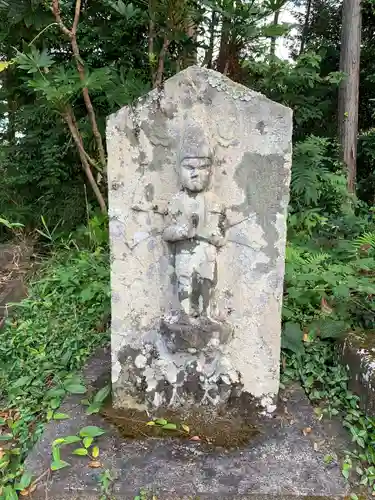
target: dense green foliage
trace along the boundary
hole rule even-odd
[[[374,1],[362,1],[363,15],[357,196],[349,195],[337,143],[337,90],[344,75],[339,73],[341,14],[338,0],[312,0],[307,25],[304,12],[300,15],[298,36],[291,37],[288,26],[278,24],[277,11],[287,3],[283,0],[240,2],[229,0],[157,0],[153,1],[97,0],[83,1],[76,24],[79,55],[71,42],[76,0],[59,0],[61,23],[51,0],[0,0],[0,239],[11,238],[15,228],[22,223],[25,233],[36,231],[43,249],[53,253],[30,286],[29,297],[20,305],[15,316],[0,333],[0,389],[4,409],[16,411],[6,423],[14,448],[0,459],[3,493],[7,500],[16,499],[14,487],[24,490],[26,478],[17,485],[24,455],[41,430],[42,422],[56,410],[68,387],[80,385],[73,375],[93,349],[107,339],[100,326],[109,309],[109,265],[106,225],[98,215],[98,193],[106,199],[106,178],[100,142],[105,143],[105,117],[183,68],[195,62],[214,69],[294,109],[293,156],[283,317],[284,379],[299,378],[313,402],[330,415],[341,414],[357,445],[364,451],[345,461],[344,476],[356,458],[363,462],[358,472],[364,485],[374,486],[375,457],[371,448],[374,437],[374,421],[360,414],[357,398],[347,390],[347,376],[335,358],[331,340],[354,328],[369,329],[375,328],[375,217],[373,204],[375,193],[375,148],[373,92],[375,78],[373,33],[375,26]],[[275,36],[286,35],[294,56],[292,61],[279,60],[273,53]],[[87,103],[88,95],[94,111],[94,122]],[[88,180],[87,167],[92,173],[93,181]],[[85,229],[88,214],[93,215]]]
[[[12,483],[16,485],[22,475],[22,463],[26,454],[41,432],[49,410],[58,408],[62,398],[67,392],[80,393],[85,392],[81,382],[74,374],[96,347],[108,343],[107,324],[109,313],[109,265],[106,245],[102,243],[103,225],[94,223],[94,227],[78,232],[55,248],[54,253],[42,267],[29,285],[28,297],[17,307],[14,316],[0,332],[0,392],[4,409],[15,408],[14,412],[7,410],[0,421],[3,425],[1,439],[6,452],[2,452],[0,460],[0,483],[8,486],[1,497],[8,500],[14,498]]]
[[[281,378],[284,384],[296,379],[300,381],[308,396],[315,406],[315,413],[317,418],[338,416],[348,430],[354,447],[343,457],[329,455],[325,457],[325,462],[328,463],[342,459],[342,473],[346,479],[351,479],[359,488],[362,494],[360,498],[367,498],[369,489],[375,492],[375,452],[373,447],[375,436],[375,419],[364,414],[359,407],[359,398],[348,389],[348,375],[345,369],[338,361],[334,345],[329,341],[316,340],[308,343],[302,355],[293,354],[289,351],[285,351]],[[358,495],[353,497],[359,499]]]

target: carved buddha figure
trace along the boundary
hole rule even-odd
[[[196,333],[191,335],[196,339],[189,341],[191,345],[201,344],[196,337],[199,333],[199,329],[208,330],[212,332],[221,328],[219,315],[215,305],[215,289],[217,282],[217,250],[225,244],[225,234],[227,223],[225,212],[225,208],[216,195],[210,190],[214,161],[213,152],[203,130],[198,126],[193,124],[188,126],[182,138],[178,163],[181,189],[169,202],[166,217],[166,224],[163,234],[163,239],[171,244],[173,250],[177,292],[180,309],[178,321],[174,320],[178,330],[178,323],[183,330],[196,328]],[[181,327],[182,323],[186,328]]]

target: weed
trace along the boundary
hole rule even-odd
[[[88,465],[92,468],[97,468],[102,466],[98,459],[100,451],[98,446],[95,441],[96,438],[104,434],[106,432],[97,426],[88,426],[81,429],[78,435],[74,435],[57,438],[52,444],[52,457],[51,470],[54,471],[70,466],[68,462],[61,460],[60,451],[61,447],[64,446],[74,444],[79,446],[72,451],[72,455],[87,457],[91,460]]]
[[[87,390],[74,372],[81,368],[86,359],[98,346],[108,342],[108,336],[103,331],[103,320],[109,313],[109,262],[106,247],[96,246],[90,250],[80,249],[76,243],[73,249],[58,251],[43,265],[35,281],[29,285],[29,296],[19,304],[13,317],[0,332],[0,389],[2,410],[0,424],[0,436],[8,446],[0,459],[0,485],[3,495],[7,494],[9,498],[16,484],[23,484],[24,471],[22,464],[27,452],[40,435],[46,420],[70,417],[57,411],[66,393],[84,394]]]
[[[286,383],[292,379],[299,379],[311,401],[317,406],[316,413],[318,417],[325,415],[329,417],[337,415],[342,417],[344,426],[348,428],[355,447],[354,451],[348,451],[342,466],[342,473],[345,478],[375,491],[375,419],[365,416],[359,407],[359,398],[348,389],[348,375],[345,369],[338,361],[334,345],[331,341],[316,340],[311,343],[307,343],[303,353],[284,352],[283,357],[282,384]],[[332,458],[327,456],[325,460],[329,463]]]
[[[112,472],[108,470],[105,470],[99,475],[98,479],[100,487],[101,493],[100,500],[110,500],[113,498],[111,494],[111,490],[112,488],[113,482],[116,478],[115,474],[111,473]]]

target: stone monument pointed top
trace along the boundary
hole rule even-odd
[[[131,106],[122,109],[108,120],[107,133],[111,248],[112,256],[112,378],[116,405],[138,408],[174,407],[199,404],[217,405],[244,391],[265,402],[277,394],[279,374],[280,323],[286,228],[286,211],[289,195],[292,118],[290,110],[214,71],[194,66],[175,75]]]

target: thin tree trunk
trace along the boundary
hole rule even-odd
[[[7,98],[7,107],[8,117],[7,130],[6,134],[8,142],[11,145],[15,144],[16,138],[16,118],[17,102],[15,96],[13,95],[11,83],[12,79],[12,68],[7,68],[5,76],[5,81],[8,93]]]
[[[89,118],[91,123],[93,134],[95,138],[99,154],[100,161],[104,169],[106,168],[106,160],[104,147],[101,134],[98,128],[95,112],[90,97],[88,88],[85,85],[82,89],[82,93]],[[72,47],[73,51],[76,61],[77,68],[81,81],[84,82],[85,78],[85,73],[83,65],[82,66],[79,50],[75,35],[71,40]]]
[[[158,66],[157,70],[153,84],[153,88],[157,88],[158,87],[162,84],[164,72],[164,65],[166,53],[170,42],[165,36],[162,48],[160,52],[158,62]]]
[[[224,73],[228,69],[229,63],[229,50],[230,32],[231,24],[228,18],[223,16],[221,33],[220,42],[220,47],[217,62],[217,71]]]
[[[154,48],[155,32],[154,9],[153,4],[153,0],[149,0],[149,18],[150,16],[149,24],[148,47],[149,61],[151,77],[151,82],[154,83],[155,79],[155,57]]]
[[[184,68],[197,64],[197,51],[196,47],[197,37],[197,27],[193,19],[189,17],[187,20],[187,24],[185,29],[187,35],[191,40],[194,45],[193,51],[184,55],[182,63]]]
[[[217,20],[216,11],[212,9],[211,19],[209,29],[209,45],[207,51],[206,49],[205,57],[203,65],[210,69],[212,69],[213,65],[213,57],[215,38],[215,28]]]
[[[311,0],[307,0],[306,11],[304,24],[302,32],[301,42],[299,54],[300,56],[303,52],[305,47],[307,37],[309,30],[309,21],[311,9],[311,5],[312,1]]]
[[[76,35],[80,16],[81,4],[81,0],[76,0],[74,21],[71,29],[69,30],[64,24],[61,18],[59,0],[52,0],[52,10],[56,20],[62,30],[70,39],[73,53],[81,82],[85,82],[85,72],[80,53]],[[94,109],[90,97],[88,88],[85,85],[82,89],[83,97],[91,125],[93,134],[95,139],[101,163],[104,171],[106,170],[106,157],[102,137],[99,130]]]
[[[11,64],[4,72],[4,76],[3,83],[6,90],[7,96],[7,105],[8,119],[6,135],[9,143],[11,145],[15,144],[16,136],[16,126],[15,119],[17,107],[17,100],[14,94],[14,69]],[[6,61],[10,61],[12,58],[11,50],[8,46],[6,53]]]
[[[359,84],[360,54],[361,32],[361,19],[360,0],[344,0],[343,4],[342,21],[341,49],[340,54],[340,69],[346,76],[341,84],[339,89],[338,124],[339,140],[341,147],[342,157],[347,169],[347,183],[349,192],[355,193],[358,122]]]
[[[272,36],[274,37],[271,37],[270,54],[272,56],[276,55],[275,54],[276,48],[276,36]],[[274,18],[273,23],[275,26],[278,25],[280,11],[278,10],[274,12]]]
[[[80,157],[83,169],[92,188],[96,197],[102,212],[105,214],[107,213],[107,209],[105,201],[92,173],[83,144],[83,141],[78,128],[73,112],[71,108],[66,108],[63,114],[63,117],[67,124],[74,141],[77,147]]]

